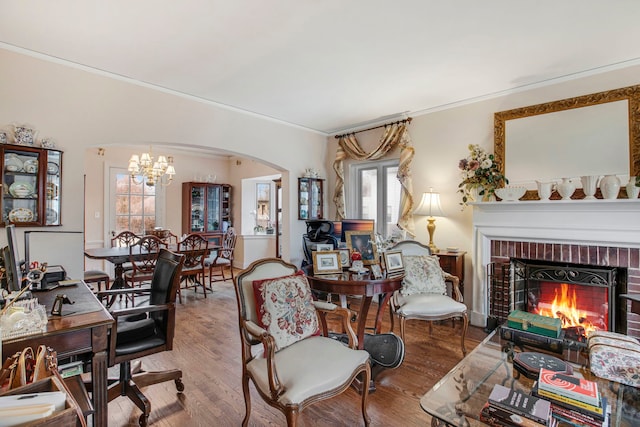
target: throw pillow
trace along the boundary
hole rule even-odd
[[[253,287],[256,303],[256,310],[259,324],[273,336],[278,351],[296,342],[313,335],[318,335],[320,331],[312,294],[306,276],[300,271],[294,275],[253,281]]]
[[[405,296],[421,293],[446,294],[445,273],[440,266],[437,256],[421,255],[408,255],[403,257],[403,261],[405,268],[405,274],[401,294]]]

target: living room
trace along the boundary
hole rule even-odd
[[[412,120],[408,129],[416,153],[412,161],[413,191],[415,199],[431,188],[439,192],[445,217],[437,218],[435,240],[439,248],[456,247],[467,252],[465,267],[465,302],[471,310],[472,323],[481,328],[486,316],[484,295],[475,291],[486,286],[486,257],[480,257],[474,235],[474,207],[461,208],[458,186],[461,180],[458,161],[468,155],[468,144],[478,144],[492,153],[494,146],[494,113],[502,111],[640,84],[636,26],[630,26],[607,45],[587,44],[596,58],[605,51],[628,47],[629,51],[608,57],[606,62],[585,62],[581,68],[565,70],[558,64],[544,62],[546,45],[531,53],[530,78],[484,93],[470,91],[453,102],[427,108],[404,105],[381,110],[353,107],[359,113],[354,120],[319,130],[196,97],[113,72],[108,72],[30,47],[20,39],[13,39],[8,22],[0,32],[0,79],[0,127],[10,123],[29,123],[39,130],[39,135],[53,137],[64,154],[63,193],[60,230],[85,232],[85,241],[95,246],[105,245],[110,230],[105,221],[105,172],[110,164],[126,168],[129,155],[146,151],[151,144],[155,153],[175,155],[177,174],[172,185],[166,188],[166,217],[163,225],[181,234],[180,183],[215,174],[217,182],[229,183],[235,189],[241,188],[242,180],[281,173],[283,188],[283,258],[299,266],[303,258],[301,237],[305,230],[305,223],[297,218],[297,180],[309,168],[317,170],[325,181],[325,211],[327,219],[335,218],[336,209],[332,200],[336,177],[332,166],[337,148],[336,134],[369,127],[410,116]],[[583,11],[585,21],[598,22],[582,29],[585,35],[596,28],[598,33],[613,30],[603,25],[598,12],[574,4],[575,10],[558,10],[558,20],[574,21],[574,14]],[[457,85],[468,88],[481,85],[503,66],[502,62],[494,61],[471,73],[457,78]],[[382,133],[379,129],[357,134],[361,144],[367,151],[376,146]],[[47,18],[18,10],[14,16],[21,16],[24,28],[38,27]],[[416,240],[425,243],[429,241],[426,217],[414,217]],[[234,203],[234,226],[250,230],[243,222],[241,212],[248,210],[238,193]],[[418,45],[411,53],[408,63],[419,62],[427,55]],[[476,35],[471,34],[465,42],[482,44],[482,28],[476,28]],[[307,97],[292,95],[286,102],[314,103]],[[510,45],[511,52],[496,44],[494,49],[506,55],[515,54],[518,46]],[[106,159],[98,155],[98,148],[105,148],[107,157],[119,151],[120,157]],[[632,16],[636,6],[626,5],[631,11],[614,13]],[[578,41],[572,47],[576,52],[585,45]],[[332,61],[321,56],[316,62],[325,64]],[[87,261],[87,267],[109,267]],[[185,154],[182,147],[194,150],[196,154]],[[375,83],[365,90],[376,93]],[[204,161],[198,150],[212,158]],[[559,34],[564,23],[555,22]],[[421,87],[414,84],[413,92],[421,92]],[[328,108],[327,118],[336,114]],[[511,38],[512,34],[504,33],[504,40]],[[535,69],[535,63],[546,63]],[[637,240],[630,247],[638,248]]]

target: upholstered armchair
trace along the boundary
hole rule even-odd
[[[394,324],[394,314],[400,319],[401,337],[405,343],[405,321],[412,319],[424,320],[429,321],[429,333],[432,334],[432,321],[458,318],[462,319],[461,344],[463,355],[466,355],[465,338],[468,326],[467,308],[463,301],[462,295],[459,289],[459,278],[443,271],[440,266],[437,257],[432,255],[430,248],[415,241],[406,240],[398,243],[389,249],[389,251],[401,251],[405,270],[405,276],[402,289],[395,292],[390,301],[391,305],[391,325],[392,331]],[[450,296],[447,293],[446,281],[451,284]]]
[[[344,392],[359,375],[362,384],[369,384],[371,376],[369,353],[363,350],[356,350],[355,334],[349,322],[350,311],[330,303],[314,301],[306,277],[297,271],[297,267],[278,258],[269,258],[256,261],[237,275],[234,282],[239,312],[239,327],[242,343],[242,380],[246,411],[242,426],[248,426],[251,409],[249,385],[251,381],[262,399],[285,414],[288,426],[296,426],[299,413],[306,407],[315,402],[336,396]],[[343,326],[349,337],[349,345],[328,337],[327,325],[325,317],[327,313],[340,316]],[[366,426],[370,423],[367,411],[368,387],[362,387],[361,410]],[[347,414],[343,413],[346,424],[354,424]]]

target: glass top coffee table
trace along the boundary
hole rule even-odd
[[[494,385],[499,384],[530,393],[534,380],[527,378],[514,370],[512,363],[513,352],[521,349],[512,347],[509,342],[500,338],[499,330],[496,329],[468,355],[461,361],[429,391],[420,399],[420,404],[424,411],[432,416],[432,426],[448,425],[461,427],[486,425],[478,419],[481,411]],[[611,406],[610,427],[631,427],[640,425],[640,389],[595,377],[586,366],[587,360],[576,351],[562,355],[554,355],[572,363],[574,374],[598,382],[598,386]],[[528,348],[524,351],[537,351],[536,349]]]

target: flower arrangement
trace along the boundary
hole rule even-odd
[[[470,153],[468,157],[461,159],[458,166],[462,173],[462,182],[458,185],[459,191],[462,195],[462,200],[461,205],[466,206],[467,202],[471,201],[471,192],[478,189],[478,194],[486,200],[494,194],[495,189],[503,186],[509,182],[499,169],[499,165],[495,162],[493,154],[488,154],[483,148],[476,144],[470,144],[468,147]]]

